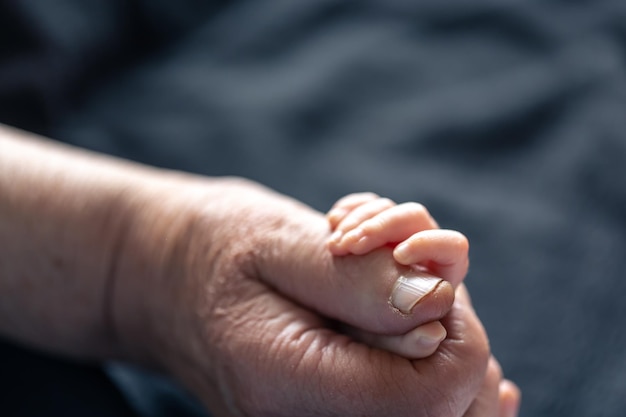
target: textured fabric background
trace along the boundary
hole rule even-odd
[[[64,0],[61,4],[26,0],[0,2],[0,120],[85,147],[156,165],[214,175],[239,175],[252,178],[325,211],[337,197],[352,191],[371,190],[400,201],[415,200],[426,204],[443,227],[462,230],[471,241],[471,270],[466,282],[506,374],[520,384],[524,393],[522,416],[623,416],[626,409],[626,279],[626,3],[622,1],[530,1],[526,2],[405,0],[296,2],[291,0],[214,2],[178,1]],[[154,406],[164,394],[175,403],[171,392],[156,389],[164,383],[115,366],[109,372],[133,403],[147,415],[165,415],[167,407]]]

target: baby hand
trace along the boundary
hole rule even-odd
[[[468,242],[464,235],[456,231],[439,229],[437,224],[423,205],[416,203],[406,203],[397,205],[392,201],[372,193],[360,193],[349,195],[337,201],[327,215],[332,234],[328,241],[328,248],[334,256],[363,255],[384,246],[393,246],[393,256],[396,262],[417,269],[418,273],[435,275],[447,280],[455,289],[466,275],[469,263],[468,258]],[[446,336],[446,330],[438,320],[420,326],[402,335],[383,335],[366,332],[356,332],[357,338],[366,343],[412,359],[422,358],[434,353]]]

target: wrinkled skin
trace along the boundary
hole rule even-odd
[[[210,181],[182,175],[165,187],[155,187],[131,198],[128,211],[134,213],[121,234],[110,308],[114,332],[130,358],[158,367],[182,381],[217,416],[379,416],[479,417],[509,416],[520,399],[515,387],[503,380],[498,364],[490,355],[487,338],[462,284],[455,293],[447,282],[422,301],[408,316],[398,313],[387,303],[392,285],[402,271],[393,261],[389,249],[381,249],[365,256],[333,257],[324,247],[330,231],[322,215],[298,203],[246,181],[231,179]],[[441,319],[449,335],[430,358],[412,361],[363,344],[338,331],[337,321],[374,333],[401,334],[425,322]]]

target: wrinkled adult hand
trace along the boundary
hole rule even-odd
[[[211,182],[183,175],[163,187],[154,187],[132,198],[133,216],[119,242],[119,253],[115,267],[110,306],[114,329],[129,358],[163,369],[182,382],[203,401],[215,416],[488,416],[505,416],[518,405],[519,393],[503,379],[496,361],[490,358],[488,341],[463,285],[455,292],[445,283],[419,303],[410,315],[399,314],[388,302],[393,283],[404,271],[394,263],[389,250],[379,250],[367,256],[333,258],[324,246],[329,228],[321,213],[246,181],[224,179]],[[401,334],[420,324],[440,318],[449,335],[434,355],[414,362],[361,343],[338,331],[337,321],[371,332]]]
[[[96,360],[120,358],[159,368],[184,382],[217,416],[364,416],[512,416],[520,396],[515,387],[503,380],[496,361],[490,358],[487,339],[462,286],[457,287],[456,299],[451,285],[435,278],[424,298],[415,297],[418,280],[406,277],[408,270],[393,263],[390,250],[378,250],[366,256],[333,258],[324,245],[330,231],[322,215],[296,202],[245,181],[206,178],[163,171],[56,144],[13,129],[0,127],[0,244],[4,251],[0,265],[0,290],[4,296],[0,316],[0,334],[20,343],[77,358]],[[428,359],[411,361],[360,342],[374,335],[401,335],[421,324],[441,319],[449,336]]]

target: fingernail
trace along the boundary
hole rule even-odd
[[[425,296],[434,290],[443,279],[420,271],[413,271],[410,275],[402,276],[396,281],[389,300],[392,306],[402,312],[408,315],[418,302]]]
[[[519,412],[520,402],[520,395],[521,395],[517,386],[508,380],[502,380],[500,383],[500,392],[501,414],[505,417],[517,417]]]
[[[331,221],[341,217],[345,214],[346,210],[341,208],[333,208],[335,209],[331,209],[327,214],[327,218]]]
[[[356,228],[347,233],[343,238],[344,241],[349,242],[354,242],[358,241],[363,237],[364,231],[360,228]]]
[[[444,333],[442,337],[437,337],[435,338],[430,335],[419,335],[415,343],[423,350],[428,351],[432,351],[436,349],[445,338],[446,334]]]
[[[517,417],[518,415],[518,409],[517,405],[513,403],[510,403],[505,405],[504,412],[504,416],[507,417]]]
[[[329,239],[330,241],[334,243],[338,243],[340,240],[343,234],[342,231],[338,230],[336,230],[336,231],[332,233]]]
[[[404,259],[406,259],[406,256],[409,249],[409,245],[406,243],[400,243],[394,250],[393,255],[397,262],[403,262]]]

